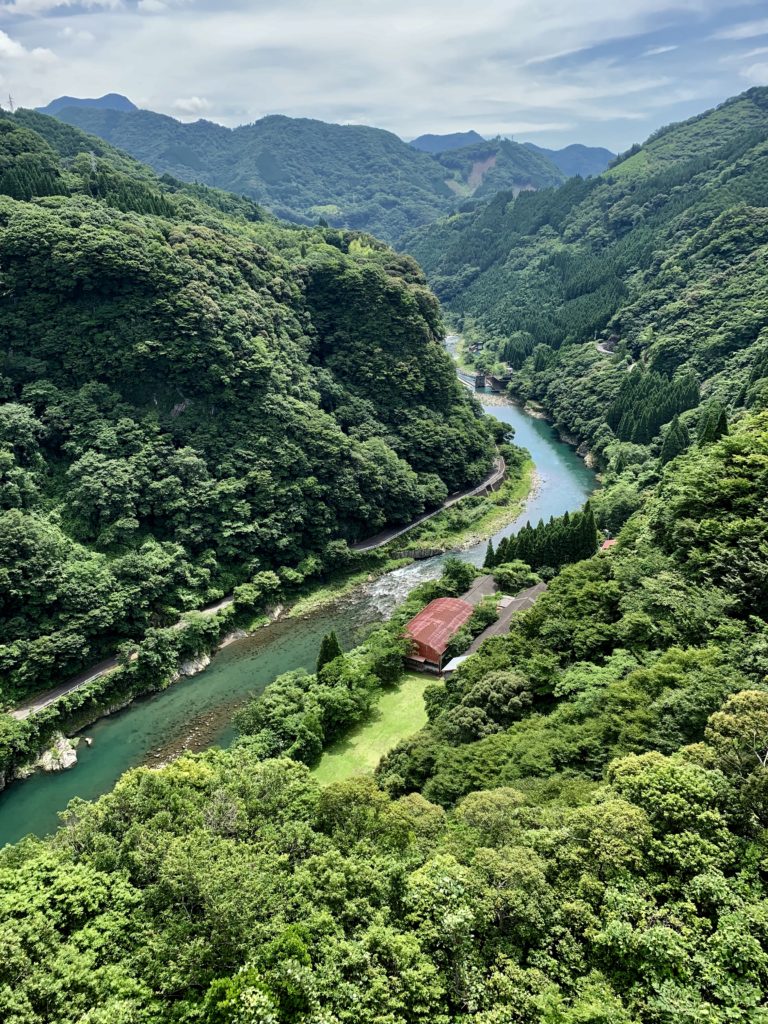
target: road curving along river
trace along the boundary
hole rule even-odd
[[[212,745],[226,745],[234,739],[230,715],[251,693],[258,693],[279,674],[299,667],[313,669],[322,635],[334,628],[345,648],[351,646],[371,624],[386,617],[400,600],[419,582],[440,575],[442,556],[406,566],[362,587],[332,605],[304,618],[278,621],[220,651],[205,672],[168,688],[92,725],[85,732],[93,744],[80,743],[76,768],[56,774],[37,774],[0,794],[0,846],[29,834],[44,835],[56,828],[59,813],[75,796],[92,800],[111,789],[121,774],[136,765],[161,763],[185,747],[196,750]],[[570,447],[560,441],[549,423],[529,416],[512,403],[478,394],[487,412],[515,428],[515,442],[530,451],[539,481],[519,520],[498,533],[493,541],[514,532],[529,519],[533,522],[580,508],[595,487],[596,477]],[[476,565],[482,564],[486,542],[459,554]]]

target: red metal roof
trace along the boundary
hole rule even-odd
[[[405,631],[414,641],[421,656],[437,664],[454,636],[472,615],[474,609],[467,601],[454,598],[440,598],[431,602],[407,624]]]
[[[618,543],[617,539],[608,539],[603,542],[601,546],[601,550],[608,550],[614,546]]]

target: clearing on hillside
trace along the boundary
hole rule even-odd
[[[428,722],[422,695],[426,687],[439,681],[434,675],[406,671],[395,686],[384,692],[370,719],[359,726],[352,732],[329,747],[314,770],[315,779],[324,785],[374,770],[382,756],[402,740],[418,732]]]

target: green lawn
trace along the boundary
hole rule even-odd
[[[428,673],[407,672],[402,676],[397,686],[385,691],[369,720],[329,747],[314,770],[315,778],[323,785],[374,770],[382,756],[403,739],[414,734],[426,724],[427,718],[423,701],[423,694],[426,687],[439,681],[437,677]]]

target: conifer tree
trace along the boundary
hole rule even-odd
[[[489,569],[494,567],[496,554],[492,539],[489,539],[487,547],[483,567]]]
[[[705,408],[698,423],[698,442],[700,446],[714,442],[728,432],[727,416],[724,407],[717,401],[712,401]]]
[[[661,465],[665,465],[686,450],[690,444],[690,436],[688,431],[684,424],[679,421],[677,414],[673,419],[665,435],[661,451],[660,458]]]
[[[323,636],[321,644],[316,667],[316,672],[319,673],[324,666],[343,654],[342,649],[334,630]]]

